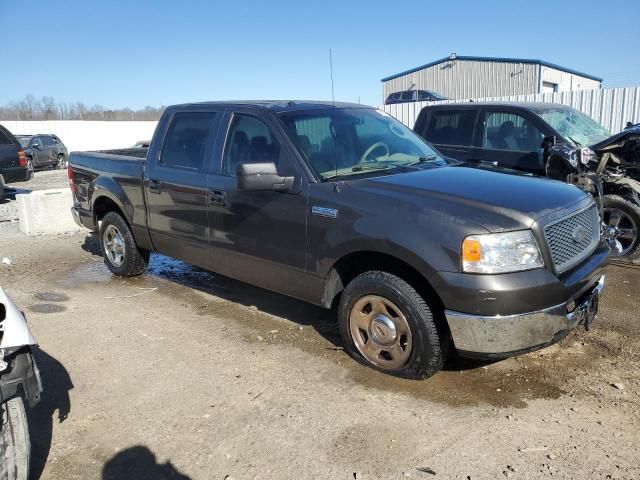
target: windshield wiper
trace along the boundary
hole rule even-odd
[[[417,158],[417,161],[407,164],[407,166],[411,166],[424,163],[433,161],[438,159],[440,157],[437,155],[428,155]]]
[[[362,166],[355,166],[352,168],[352,172],[373,171],[379,170],[383,170],[387,169],[391,167],[390,165],[381,165],[379,166],[372,166],[368,167]]]
[[[582,146],[582,144],[578,142],[570,136],[567,137],[577,146]]]

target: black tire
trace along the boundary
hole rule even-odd
[[[99,239],[105,263],[114,275],[127,277],[138,276],[145,272],[148,265],[150,253],[147,250],[139,249],[136,244],[132,233],[127,223],[120,214],[112,211],[104,215],[100,226]],[[120,233],[124,241],[124,259],[122,264],[118,265],[112,262],[107,254],[105,246],[105,231],[112,224]]]
[[[370,271],[359,275],[348,284],[341,296],[338,312],[339,328],[345,350],[357,361],[382,372],[403,378],[416,379],[428,378],[440,370],[445,363],[448,337],[439,333],[431,309],[426,301],[412,286],[402,279],[389,273],[380,271]],[[394,369],[382,368],[365,358],[355,344],[350,331],[349,320],[350,312],[357,301],[368,295],[376,295],[389,300],[401,310],[410,328],[412,337],[412,347],[408,359],[400,368]]]
[[[605,195],[603,201],[603,207],[605,211],[605,223],[610,223],[607,221],[610,217],[606,211],[615,210],[621,211],[625,217],[625,227],[627,227],[626,223],[630,223],[630,227],[635,229],[635,239],[625,246],[627,251],[621,255],[617,255],[612,250],[612,256],[618,261],[629,262],[633,262],[640,259],[640,208],[626,199],[616,195]]]
[[[29,476],[30,457],[31,451],[28,424],[23,400],[20,396],[9,400],[0,406],[0,480],[27,480]]]

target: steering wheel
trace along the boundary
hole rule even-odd
[[[382,142],[377,142],[370,146],[363,154],[361,158],[358,163],[359,164],[365,163],[366,162],[369,155],[374,151],[379,148],[384,148],[386,152],[384,156],[388,158],[390,153],[389,147],[384,143]]]

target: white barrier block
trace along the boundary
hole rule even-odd
[[[81,229],[74,221],[70,210],[73,205],[73,200],[70,188],[64,189],[54,189],[35,191],[28,194],[16,194],[20,231],[28,235],[40,235],[64,233],[77,231]]]

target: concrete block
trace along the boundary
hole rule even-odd
[[[69,188],[63,189],[53,189],[36,191],[26,194],[16,194],[20,231],[28,235],[41,235],[65,233],[77,231],[81,229],[74,221],[70,210],[73,205],[73,198]]]

